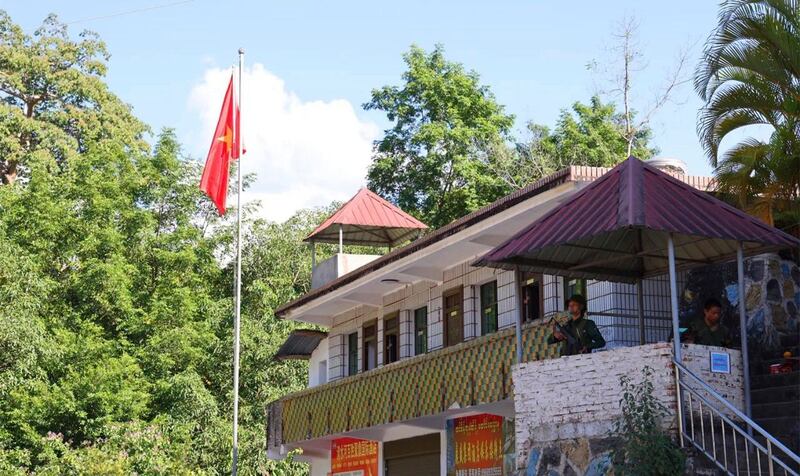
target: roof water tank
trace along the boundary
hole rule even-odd
[[[661,157],[657,157],[644,161],[649,165],[653,166],[663,171],[676,174],[687,175],[687,168],[685,162],[677,158]]]

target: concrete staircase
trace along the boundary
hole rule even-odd
[[[706,383],[677,363],[679,394],[683,417],[681,426],[684,446],[689,457],[688,474],[714,475],[719,474],[744,475],[784,475],[800,476],[800,460],[797,456],[797,433],[799,404],[797,379],[799,372],[777,375],[769,375],[769,361],[764,361],[752,366],[751,380],[753,418],[749,419],[713,391]],[[704,396],[699,390],[707,391]]]
[[[725,475],[729,474],[746,476],[765,475],[792,475],[791,470],[796,472],[800,469],[785,458],[780,450],[774,448],[773,453],[788,465],[789,471],[773,461],[770,472],[770,461],[766,454],[755,449],[754,446],[727,424],[723,425],[719,417],[713,419],[706,413],[702,418],[702,425],[700,415],[695,415],[687,425],[694,424],[696,439],[702,450],[689,445],[685,448],[689,461],[688,474],[711,475]],[[754,437],[763,448],[767,446],[767,441],[759,436]],[[724,470],[715,465],[714,461],[724,466]]]

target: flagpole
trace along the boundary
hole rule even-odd
[[[233,409],[233,439],[232,462],[232,476],[237,476],[238,450],[238,415],[239,393],[239,367],[240,333],[241,287],[241,234],[242,212],[241,204],[242,184],[242,148],[241,131],[235,130],[234,135],[237,145],[238,152],[237,175],[237,214],[236,237],[236,266],[235,291],[234,338],[234,361],[233,388],[234,392]],[[237,117],[241,118],[242,76],[243,72],[244,48],[238,49],[239,59],[238,98],[239,113]],[[234,119],[234,130],[238,121]],[[239,127],[242,121],[239,120]]]

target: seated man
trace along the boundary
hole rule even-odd
[[[692,343],[703,345],[726,347],[730,347],[732,343],[729,330],[721,322],[721,314],[722,306],[719,300],[711,298],[705,301],[703,312],[703,316],[694,320],[689,326],[685,334],[685,341]]]
[[[548,339],[549,344],[566,341],[566,345],[562,348],[562,355],[569,355],[589,353],[593,350],[604,347],[606,342],[593,321],[585,318],[586,310],[586,299],[581,295],[577,294],[570,297],[567,303],[567,309],[570,316],[570,321],[563,326],[559,326],[554,323],[552,335]]]

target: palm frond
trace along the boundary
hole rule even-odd
[[[756,112],[748,109],[727,111],[724,115],[708,114],[706,110],[701,110],[698,119],[698,129],[701,143],[709,155],[712,159],[712,165],[716,167],[718,162],[718,151],[721,140],[724,136],[733,131],[748,126],[769,124],[768,120]]]
[[[698,115],[698,135],[712,164],[723,174],[730,174],[732,169],[722,166],[740,154],[755,152],[747,141],[720,158],[720,144],[732,131],[755,124],[769,124],[776,130],[795,130],[786,124],[799,124],[800,106],[800,0],[728,0],[721,5],[718,24],[709,37],[703,52],[703,59],[696,69],[694,84],[696,91],[705,103]],[[780,151],[770,144],[769,150],[759,149],[760,153],[768,155],[776,154]],[[783,134],[784,142],[797,143]],[[796,146],[792,145],[792,150],[797,151]]]
[[[719,191],[737,197],[740,205],[745,206],[749,205],[752,198],[758,195],[758,191],[766,185],[766,181],[763,171],[765,162],[768,161],[769,144],[751,138],[744,141],[731,148],[723,154],[715,171]]]

